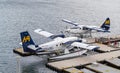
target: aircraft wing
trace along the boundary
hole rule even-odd
[[[66,19],[63,19],[62,21],[73,25],[76,26],[78,26],[80,24]]]
[[[41,35],[46,37],[50,37],[51,36],[55,34],[53,34],[48,32],[41,29],[37,29],[33,31]]]
[[[65,19],[62,20],[62,21],[73,25],[76,26],[71,28],[80,28],[85,26],[86,25],[81,25],[78,23]]]
[[[45,31],[41,29],[37,29],[33,31],[37,33],[40,35],[44,36],[48,38],[54,39],[58,37],[63,38],[66,36],[64,34],[56,35],[53,34],[49,32]]]
[[[75,42],[70,45],[72,46],[78,47],[89,50],[94,50],[100,48],[97,46],[95,46],[83,43],[77,42]]]
[[[89,26],[81,25],[78,23],[65,19],[64,19],[61,21],[74,25],[74,26],[83,27],[89,29],[94,29],[94,30],[98,28],[95,26]]]

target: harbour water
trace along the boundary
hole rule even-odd
[[[35,29],[40,28],[53,33],[56,34],[60,33],[60,31],[65,29],[66,26],[71,26],[66,23],[62,22],[61,20],[65,18],[66,19],[72,20],[78,22],[83,25],[93,25],[100,26],[108,16],[111,20],[111,31],[110,35],[120,34],[120,24],[120,0],[74,0],[0,0],[0,46],[0,73],[57,73],[45,67],[46,62],[46,56],[41,56],[19,57],[18,55],[14,54],[12,50],[15,48],[21,47],[21,45],[19,45],[20,41],[20,37],[19,33],[22,31],[29,31],[36,44],[40,44],[49,41],[50,39],[45,38],[33,32]],[[103,36],[103,33],[98,33],[100,34],[96,34],[96,35]]]

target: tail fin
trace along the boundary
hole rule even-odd
[[[107,31],[110,29],[110,19],[108,17],[102,25],[101,28]]]
[[[24,52],[33,52],[35,51],[27,47],[30,45],[35,45],[35,44],[32,39],[29,33],[27,32],[29,31],[25,31],[20,33],[21,39],[22,44]]]

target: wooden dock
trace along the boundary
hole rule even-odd
[[[35,55],[35,53],[24,52],[23,49],[24,48],[15,48],[17,49],[13,49],[13,52],[17,54],[22,56],[26,56]]]
[[[112,58],[114,59],[109,59],[105,60],[105,61],[113,66],[114,66],[120,69],[120,59],[116,58]]]
[[[82,73],[84,72],[80,70],[75,68],[67,68],[69,69],[65,69],[63,70],[67,73]]]
[[[67,68],[69,69],[64,69],[64,72],[62,73],[96,73],[90,70],[85,68],[81,69],[73,68]]]
[[[101,47],[97,50],[100,52],[107,52],[111,51],[120,50],[120,48],[113,46],[111,46],[107,44],[103,44],[102,40],[101,43],[95,41],[95,38],[88,38],[86,39],[87,41],[85,42]],[[118,37],[111,37],[113,38],[112,41],[114,41],[118,42],[119,39],[120,41],[120,36],[116,36]],[[117,39],[117,40],[116,41],[116,39]]]
[[[98,50],[102,52],[108,52],[118,50],[120,50],[120,48],[118,48],[110,47],[110,46],[98,43],[94,43],[92,44],[100,47]]]
[[[90,65],[86,66],[86,68],[97,72],[98,73],[120,73],[120,70],[106,65],[98,63],[97,65]]]
[[[76,67],[79,66],[89,64],[94,62],[98,62],[104,60],[118,57],[120,56],[120,50],[118,51],[116,51],[104,53],[97,54],[84,57],[79,57],[66,60],[59,61],[55,62],[47,63],[47,66],[55,69],[62,70],[66,68]]]

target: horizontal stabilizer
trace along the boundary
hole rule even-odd
[[[33,50],[37,50],[39,48],[34,45],[29,45],[26,47]]]

